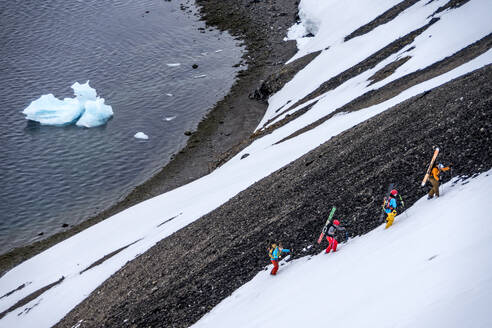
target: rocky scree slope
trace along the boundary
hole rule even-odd
[[[492,168],[492,145],[490,132],[492,127],[492,64],[416,96],[331,139],[314,150],[239,194],[219,208],[160,242],[147,252],[127,265],[97,289],[82,303],[60,322],[56,327],[70,327],[81,320],[80,327],[188,327],[268,264],[266,248],[271,240],[281,240],[286,247],[293,248],[296,256],[314,254],[322,250],[317,245],[304,253],[302,249],[314,243],[333,204],[337,206],[336,216],[353,236],[365,233],[379,225],[381,200],[389,182],[395,182],[409,207],[427,192],[419,186],[435,145],[443,149],[438,160],[453,165],[452,175],[466,179]]]

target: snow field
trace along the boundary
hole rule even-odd
[[[440,19],[420,35],[410,44],[381,62],[375,67],[351,79],[337,88],[326,93],[324,97],[329,99],[331,106],[327,107],[323,104],[315,104],[309,113],[317,112],[316,117],[311,118],[306,125],[330,113],[331,109],[335,109],[342,106],[368,91],[378,89],[403,76],[429,66],[438,61],[450,56],[461,49],[492,33],[492,25],[488,14],[492,9],[492,2],[485,0],[474,0],[456,9],[444,11],[437,15]],[[340,35],[340,39],[333,44],[326,44],[332,41],[327,30],[327,39],[323,41],[321,35],[319,42],[331,47],[319,55],[312,61],[278,92],[269,98],[269,107],[264,117],[256,129],[261,129],[265,123],[276,115],[276,111],[283,106],[290,100],[290,106],[315,90],[324,82],[362,61],[395,40],[425,25],[433,18],[429,16],[448,1],[435,1],[426,5],[427,1],[420,1],[389,22],[376,28],[368,33],[343,43],[343,37],[351,32],[344,31]],[[392,74],[383,80],[369,86],[369,77],[382,68],[405,56],[412,56],[409,60],[401,66]],[[269,124],[270,125],[301,108],[291,110]],[[327,20],[337,16],[332,14]]]
[[[393,226],[385,231],[384,225],[363,236],[352,239],[346,244],[340,244],[338,252],[327,255],[323,252],[311,258],[306,257],[286,263],[275,277],[270,276],[268,271],[263,271],[218,305],[192,327],[266,327],[274,323],[280,327],[311,327],[327,325],[345,327],[491,327],[492,318],[489,314],[489,305],[492,300],[492,228],[488,215],[492,210],[488,195],[492,187],[492,171],[482,174],[465,185],[448,183],[442,187],[442,198],[429,201],[424,197],[405,212],[397,216]]]

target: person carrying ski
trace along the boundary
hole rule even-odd
[[[280,253],[290,253],[290,249],[284,249],[281,244],[277,245],[274,241],[269,249],[269,256],[271,261],[273,265],[273,269],[272,269],[270,274],[275,276],[279,268],[278,261],[282,254]]]
[[[325,253],[329,253],[333,248],[333,252],[336,252],[337,248],[338,242],[335,235],[337,231],[344,231],[345,229],[346,228],[340,226],[340,221],[335,219],[328,229],[326,238],[329,244],[328,245],[326,249]]]
[[[389,199],[385,199],[383,207],[386,214],[387,214],[386,223],[385,229],[389,228],[393,223],[394,219],[397,214],[396,207],[397,209],[397,203],[396,198],[398,194],[398,192],[396,189],[392,189],[388,198]]]
[[[428,199],[432,199],[435,195],[437,199],[439,196],[439,177],[441,172],[449,171],[450,167],[444,167],[444,165],[440,163],[438,165],[434,164],[430,175],[429,180],[432,185],[432,187],[428,194]]]

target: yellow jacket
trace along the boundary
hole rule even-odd
[[[439,175],[441,172],[442,171],[447,171],[451,168],[447,167],[445,167],[441,169],[434,167],[431,172],[433,178],[437,181],[439,181]]]

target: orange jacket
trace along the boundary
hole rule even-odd
[[[447,171],[451,168],[447,167],[445,167],[441,169],[439,169],[436,167],[434,167],[431,172],[433,178],[437,181],[439,181],[439,175],[441,172],[442,171]]]

